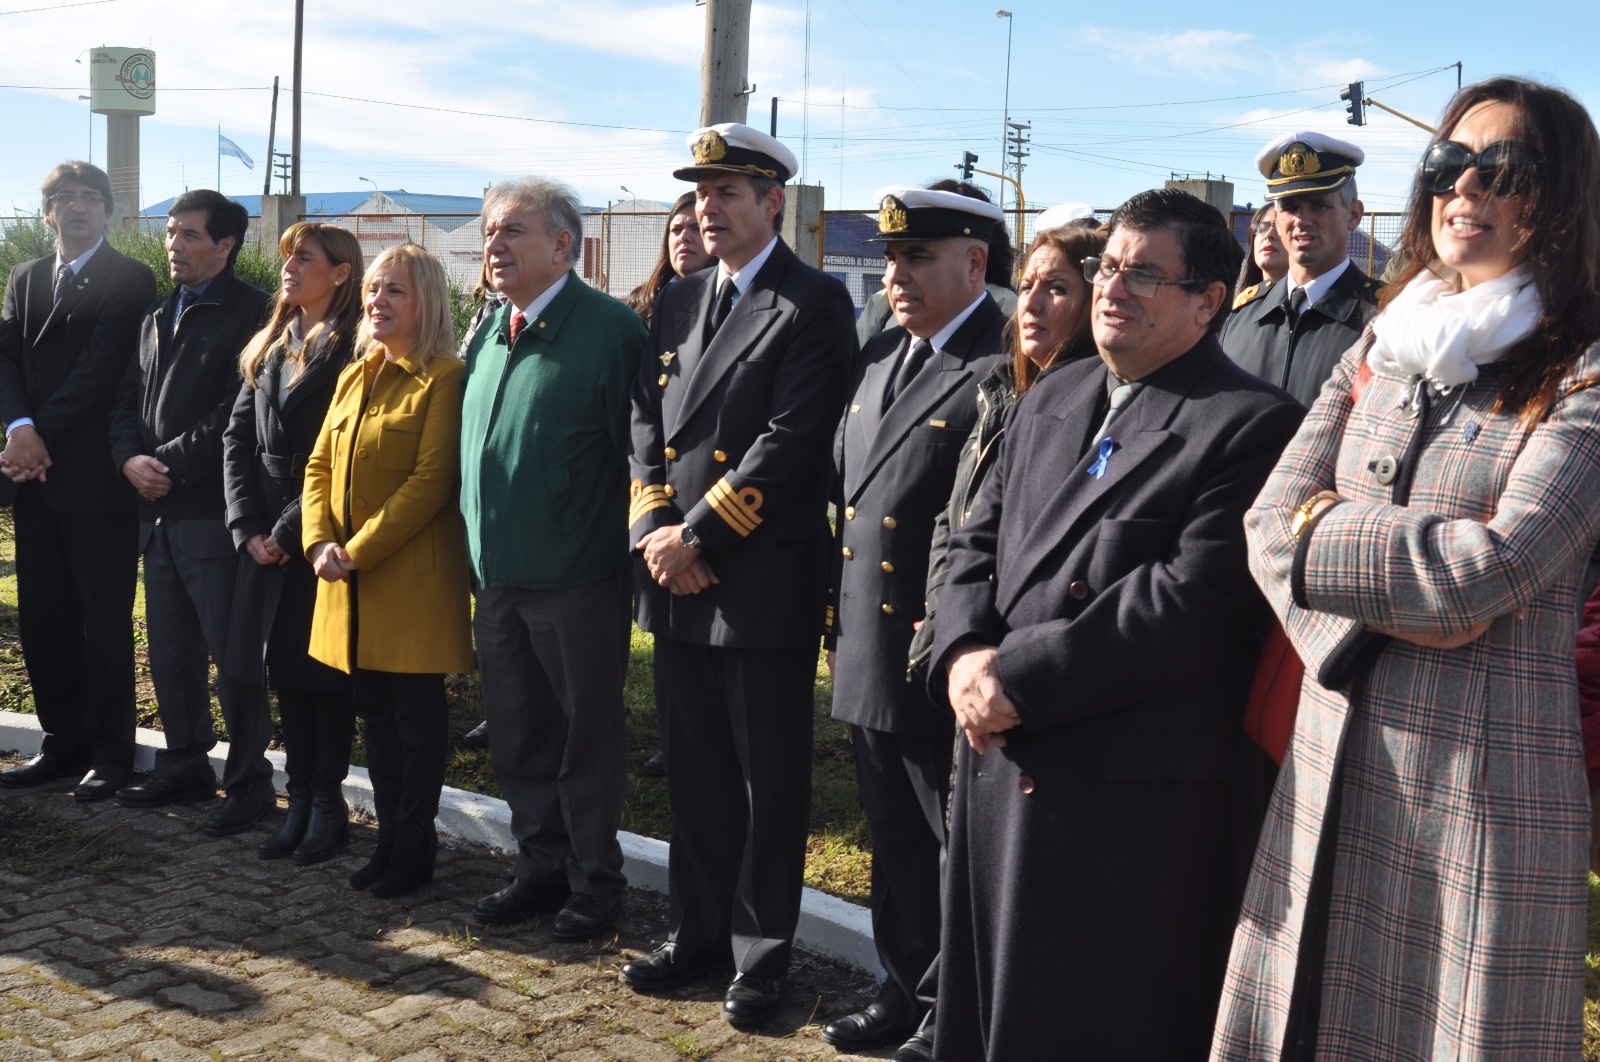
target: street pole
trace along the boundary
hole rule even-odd
[[[706,33],[703,53],[702,82],[703,93],[700,125],[705,126],[726,122],[744,123],[747,117],[748,99],[747,81],[750,19],[752,0],[706,0]]]
[[[86,161],[92,165],[93,161],[93,117],[92,102],[88,112],[89,123],[88,136],[88,155]],[[77,98],[82,101],[93,101],[91,96],[85,95],[79,95]]]
[[[1003,111],[1001,152],[1002,170],[1007,153],[1009,136],[1009,86],[1012,51],[1012,35],[1014,23],[1013,13],[1008,10],[1000,9],[995,12],[997,18],[1004,18],[1007,22],[1007,48]],[[999,206],[1004,209],[1005,186],[1002,184],[999,195]]]
[[[304,0],[295,0],[295,10],[292,95],[293,99],[291,189],[291,196],[299,197],[301,193],[302,92]]]

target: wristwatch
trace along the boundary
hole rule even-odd
[[[1313,514],[1319,504],[1325,500],[1337,503],[1343,500],[1340,495],[1331,490],[1323,490],[1310,497],[1295,510],[1290,529],[1293,540],[1298,543],[1311,525]]]
[[[698,550],[703,548],[703,542],[690,525],[684,524],[682,526],[680,538],[683,545],[688,548]]]

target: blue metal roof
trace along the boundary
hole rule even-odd
[[[385,191],[381,193],[413,213],[442,214],[454,213],[476,215],[481,211],[483,197],[412,193],[401,191]],[[307,213],[314,215],[346,215],[375,194],[370,190],[342,192],[306,193]],[[176,197],[170,197],[143,209],[140,214],[149,217],[165,217]],[[244,206],[250,215],[259,216],[261,195],[231,196],[230,198]]]

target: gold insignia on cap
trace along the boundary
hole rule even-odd
[[[906,231],[909,227],[909,219],[906,205],[893,195],[888,195],[881,201],[878,219],[878,226],[881,233],[896,233]]]
[[[1317,153],[1304,143],[1296,141],[1279,158],[1279,170],[1286,177],[1314,176],[1321,171],[1321,161]]]
[[[694,160],[697,165],[704,165],[721,161],[727,154],[727,143],[720,133],[713,129],[709,129],[695,141],[692,149]]]

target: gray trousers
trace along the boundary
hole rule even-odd
[[[513,873],[518,879],[565,884],[569,891],[603,897],[618,895],[626,885],[617,835],[627,783],[627,737],[622,693],[629,651],[631,579],[626,571],[593,583],[559,590],[480,589],[476,596],[474,628],[484,707],[490,730],[492,760],[500,790],[512,813],[511,830],[519,845]]]
[[[155,776],[164,779],[209,769],[205,761],[216,743],[208,686],[208,657],[218,663],[218,698],[231,745],[221,784],[230,795],[270,789],[272,769],[264,754],[272,734],[264,676],[253,683],[230,679],[222,665],[239,557],[221,517],[214,519],[187,519],[140,522],[150,665],[166,747],[156,754]]]

